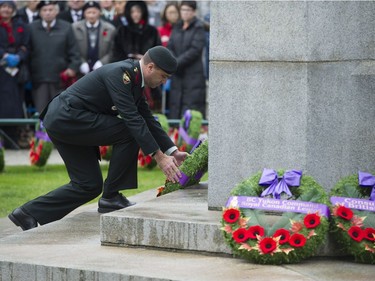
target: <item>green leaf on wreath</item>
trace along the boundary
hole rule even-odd
[[[320,194],[315,191],[317,190],[310,190],[300,196],[297,200],[309,202],[318,202],[320,198]]]
[[[249,222],[248,220],[248,225],[250,226],[259,225],[264,227],[269,225],[267,221],[265,220],[266,216],[264,216],[264,212],[258,209],[242,209],[242,211],[245,217],[250,218]]]
[[[355,186],[351,185],[352,184],[345,183],[342,188],[342,197],[355,198],[362,198],[362,197],[361,193],[357,190]]]
[[[297,221],[301,220],[301,216],[302,217],[300,213],[286,212],[287,213],[283,213],[283,214],[277,222],[274,224],[272,226],[269,230],[267,234],[270,236],[273,235],[276,230],[281,228],[288,229],[292,226],[291,225],[290,221]]]

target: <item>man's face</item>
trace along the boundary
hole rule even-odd
[[[40,17],[45,21],[49,23],[53,21],[56,17],[58,12],[58,10],[55,4],[50,4],[52,5],[46,5],[41,8],[39,14],[40,12]]]
[[[98,20],[100,16],[100,12],[97,8],[93,7],[86,9],[84,15],[85,19],[91,24],[93,24]]]
[[[184,21],[190,22],[194,17],[195,15],[195,10],[191,8],[191,7],[187,5],[183,5],[182,7],[181,5],[180,11],[181,19]]]
[[[114,2],[114,6],[117,14],[123,14],[124,12],[124,8],[126,4],[126,1],[124,0],[115,0]]]
[[[111,10],[113,6],[113,0],[101,0],[100,3],[100,5],[102,9]]]
[[[10,19],[12,16],[14,12],[13,8],[11,8],[13,7],[7,4],[2,4],[0,7],[0,17],[4,19]]]
[[[146,73],[144,73],[144,77],[145,83],[148,87],[152,88],[156,88],[162,84],[164,84],[171,75],[168,74],[164,71],[157,67],[156,67],[154,63],[150,63],[146,65]]]
[[[69,0],[68,3],[69,8],[75,11],[77,11],[81,10],[85,3],[85,1],[83,0]]]

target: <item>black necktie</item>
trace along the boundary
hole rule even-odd
[[[76,21],[79,21],[81,18],[80,14],[77,12],[75,12],[76,17]]]

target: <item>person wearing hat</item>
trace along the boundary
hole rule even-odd
[[[140,149],[154,158],[169,181],[178,182],[182,174],[178,168],[187,156],[187,152],[180,152],[153,116],[142,94],[143,87],[147,86],[153,88],[159,86],[177,70],[177,61],[170,51],[166,47],[158,46],[148,50],[140,61],[130,59],[108,64],[84,76],[54,99],[50,103],[40,116],[51,140],[64,161],[70,178],[70,182],[45,195],[30,201],[13,211],[8,217],[24,230],[36,227],[38,223],[42,225],[58,220],[79,206],[93,199],[102,193],[98,203],[98,212],[104,213],[128,207],[134,204],[121,194],[121,190],[137,188],[137,156]],[[99,146],[112,145],[113,149],[107,177],[103,184],[102,174],[99,164],[100,157]]]
[[[127,1],[124,12],[128,25],[123,25],[117,28],[114,40],[113,53],[112,61],[117,61],[131,58],[138,59],[142,57],[147,50],[155,46],[162,45],[158,30],[153,26],[149,24],[149,14],[146,2],[144,1]],[[161,111],[161,92],[160,88],[151,89],[146,86],[144,93],[146,96],[147,101],[154,112]]]
[[[83,7],[84,20],[82,20],[72,24],[72,26],[79,48],[81,56],[81,62],[80,71],[82,75],[84,75],[92,71],[97,69],[103,65],[109,63],[112,50],[115,32],[115,28],[112,24],[100,19],[101,8],[99,3],[95,1],[88,1]]]

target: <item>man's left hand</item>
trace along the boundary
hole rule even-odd
[[[188,154],[187,152],[182,152],[178,150],[176,150],[170,155],[172,156],[176,159],[178,167],[179,166],[182,164],[182,163],[186,158]]]

